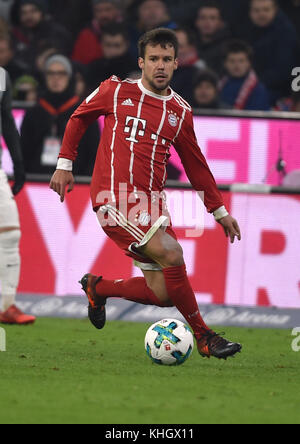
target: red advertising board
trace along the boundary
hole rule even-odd
[[[224,234],[221,226],[215,222],[212,216],[204,212],[200,199],[197,197],[200,208],[199,216],[195,213],[192,202],[192,191],[168,190],[167,195],[174,228],[184,251],[189,276],[199,302],[222,304],[251,305],[265,305],[281,307],[300,307],[300,197],[288,195],[223,193],[227,207],[240,223],[243,238],[241,242],[230,245]],[[21,243],[22,265],[20,293],[52,294],[61,296],[82,294],[78,281],[87,271],[102,275],[108,279],[128,278],[141,275],[140,270],[133,266],[132,260],[124,255],[104,233],[90,204],[88,185],[77,185],[64,204],[60,203],[57,195],[50,190],[47,184],[27,184],[17,199],[22,225],[22,238]],[[196,235],[192,229],[196,220],[205,227]],[[181,200],[186,205],[179,210],[174,203]]]

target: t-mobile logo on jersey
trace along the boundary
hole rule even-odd
[[[126,138],[126,140],[131,142],[133,143],[137,143],[139,142],[136,138],[137,135],[144,138],[145,134],[146,124],[147,124],[146,120],[141,119],[139,118],[128,116],[126,119],[126,125],[124,131],[127,135],[128,134],[130,133],[130,137]],[[128,125],[132,122],[133,122],[132,126]]]

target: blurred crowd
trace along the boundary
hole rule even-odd
[[[0,65],[8,71],[13,85],[13,96],[15,101],[26,102],[33,105],[25,116],[21,134],[24,157],[31,160],[27,168],[34,172],[51,172],[56,162],[58,146],[67,121],[80,102],[104,80],[114,74],[123,79],[127,77],[139,78],[140,74],[137,64],[137,42],[142,33],[157,27],[165,27],[175,30],[179,41],[179,68],[176,72],[171,86],[197,109],[269,110],[300,111],[300,94],[292,91],[292,69],[300,65],[300,0],[0,0]],[[84,154],[91,157],[96,151],[99,138],[99,128],[91,127],[84,142],[90,147]],[[87,176],[92,172],[84,167],[87,163],[84,158],[77,162],[79,172]],[[31,159],[35,157],[31,146],[35,146],[36,163]]]

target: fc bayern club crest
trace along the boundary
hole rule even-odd
[[[178,123],[178,118],[175,114],[171,113],[170,113],[168,117],[169,124],[173,127],[176,127]]]
[[[139,223],[142,226],[146,226],[150,223],[151,219],[151,217],[146,210],[142,211],[138,211],[138,213],[136,215],[135,221]]]

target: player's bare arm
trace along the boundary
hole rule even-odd
[[[61,170],[57,169],[53,175],[50,184],[50,188],[60,196],[60,199],[63,204],[65,197],[65,192],[67,186],[68,188],[67,193],[68,191],[68,193],[72,191],[74,187],[75,181],[72,172],[64,170]]]

